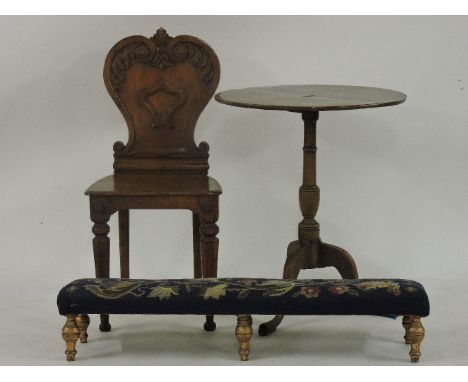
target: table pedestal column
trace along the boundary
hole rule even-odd
[[[335,267],[343,278],[348,279],[358,278],[358,274],[354,260],[348,252],[336,246],[324,243],[320,239],[319,224],[315,219],[319,204],[320,190],[316,183],[316,125],[318,118],[318,112],[303,112],[302,116],[304,123],[303,172],[303,183],[299,190],[299,199],[300,207],[303,218],[298,227],[298,240],[291,242],[288,247],[286,260],[283,271],[283,279],[297,279],[300,269],[308,269],[321,268],[330,266]],[[275,331],[277,327],[285,316],[277,315],[271,321],[261,324],[259,328],[259,335],[265,336]]]

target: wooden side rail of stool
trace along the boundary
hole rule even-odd
[[[240,344],[240,359],[245,362],[249,357],[249,342],[252,335],[252,321],[251,314],[270,315],[356,315],[403,316],[403,325],[405,329],[405,342],[411,346],[409,354],[412,362],[418,362],[421,354],[420,345],[424,337],[424,329],[421,323],[421,318],[429,315],[429,300],[423,286],[415,281],[399,279],[370,279],[304,280],[238,278],[188,279],[176,279],[158,280],[98,278],[76,280],[64,287],[59,293],[57,300],[60,315],[66,316],[66,323],[62,331],[66,346],[67,361],[74,361],[76,352],[75,345],[78,339],[83,343],[87,342],[87,330],[89,323],[89,314],[184,314],[207,315],[238,315],[235,334]]]

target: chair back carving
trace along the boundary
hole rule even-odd
[[[122,113],[128,126],[129,135],[127,145],[119,141],[114,144],[114,172],[141,171],[157,172],[174,171],[207,174],[208,168],[208,143],[202,142],[197,146],[194,140],[194,132],[197,119],[213,95],[219,82],[220,66],[215,52],[203,41],[193,36],[181,35],[174,38],[170,37],[163,28],[159,28],[153,37],[133,36],[125,38],[117,43],[108,53],[104,68],[104,79],[107,90]]]

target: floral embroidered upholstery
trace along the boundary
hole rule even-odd
[[[424,317],[429,314],[429,303],[427,295],[422,285],[414,281],[401,279],[309,280],[260,279],[244,278],[188,279],[149,280],[108,278],[95,279],[78,279],[64,287],[58,295],[57,302],[60,314],[95,314],[99,313],[120,314],[258,314],[324,315],[328,314],[345,315],[376,315],[383,316],[416,315]]]

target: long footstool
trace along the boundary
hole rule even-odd
[[[95,278],[76,280],[65,286],[58,294],[57,302],[60,315],[66,316],[66,323],[61,334],[66,343],[66,355],[68,361],[74,361],[76,352],[75,346],[78,339],[83,343],[87,342],[87,330],[89,323],[89,314],[183,314],[206,315],[237,315],[237,325],[235,334],[240,344],[239,354],[242,361],[249,360],[249,341],[252,336],[252,323],[251,314],[266,315],[370,315],[390,317],[403,316],[403,325],[405,329],[405,342],[411,346],[409,354],[412,362],[418,362],[421,354],[420,347],[425,332],[420,319],[430,314],[428,297],[422,285],[416,281],[399,279],[299,280],[240,278],[151,280],[141,279]]]

